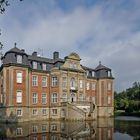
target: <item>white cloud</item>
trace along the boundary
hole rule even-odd
[[[7,23],[8,14],[0,20],[4,29],[4,33],[2,39],[6,45],[5,50],[6,51],[12,47],[15,41],[18,43],[18,47],[23,48],[29,53],[39,48],[43,49],[44,56],[51,57],[51,53],[54,51],[60,51],[60,55],[63,57],[69,54],[70,52],[75,51],[80,54],[82,60],[82,64],[92,67],[98,66],[98,61],[102,61],[104,65],[106,65],[112,68],[116,78],[116,84],[115,89],[120,90],[129,86],[135,81],[138,81],[140,78],[140,66],[138,65],[140,58],[139,52],[140,52],[139,46],[140,42],[140,33],[138,25],[136,21],[138,21],[140,16],[140,10],[136,7],[132,14],[131,8],[129,10],[122,8],[115,8],[115,6],[109,3],[107,5],[108,7],[102,4],[98,5],[88,8],[81,6],[74,8],[71,12],[66,12],[57,7],[56,3],[52,3],[52,7],[56,7],[51,12],[42,15],[37,12],[27,21],[20,21],[19,18],[12,16],[8,18],[12,19],[11,23]],[[27,9],[26,14],[31,10]],[[22,23],[25,22],[25,25]],[[33,7],[30,9],[34,9]]]

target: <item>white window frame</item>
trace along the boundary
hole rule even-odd
[[[57,131],[57,124],[51,124],[51,131]]]
[[[112,83],[108,82],[108,89],[110,92],[111,88],[111,84]]]
[[[44,124],[42,126],[42,132],[46,132],[47,130],[47,126],[48,125]]]
[[[32,86],[38,86],[38,76],[36,75],[32,75]]]
[[[62,77],[62,87],[65,88],[67,87],[67,77]]]
[[[43,134],[42,136],[42,140],[47,140],[47,136]]]
[[[77,88],[76,87],[76,81],[74,77],[73,76],[70,80],[70,87],[73,89]]]
[[[47,94],[46,93],[42,93],[42,104],[47,104]]]
[[[68,94],[64,93],[62,95],[62,101],[65,102],[67,101],[67,95]]]
[[[35,61],[33,61],[32,65],[33,63],[33,69],[37,69],[37,62]]]
[[[37,125],[33,125],[32,127],[32,131],[33,133],[37,133],[38,131],[38,126]]]
[[[52,87],[54,87],[58,85],[58,77],[57,76],[53,76],[52,79]]]
[[[42,76],[42,87],[47,87],[47,76]]]
[[[32,104],[37,104],[38,102],[38,94],[36,93],[32,93]]]
[[[22,55],[17,54],[19,55],[16,56],[17,60],[17,63],[21,64],[22,62]]]
[[[47,115],[47,110],[48,109],[44,108],[42,110],[42,115]]]
[[[22,91],[17,91],[16,94],[16,102],[18,103],[22,103]]]
[[[83,80],[79,80],[79,86],[82,90],[83,88]]]
[[[48,66],[44,63],[42,63],[42,70],[46,71],[44,70],[46,70],[46,66]]]
[[[38,140],[37,136],[32,136],[32,140]]]
[[[32,115],[34,116],[38,115],[38,110],[36,109],[32,109]]]
[[[79,96],[79,100],[82,101],[84,100],[84,98],[83,94],[80,94]]]
[[[108,105],[112,104],[111,103],[111,96],[108,96]]]
[[[16,136],[22,136],[23,134],[23,129],[21,128],[17,128],[16,131]]]
[[[58,113],[58,109],[54,108],[51,110],[52,112],[51,111],[52,115],[57,115]]]
[[[92,90],[96,90],[96,83],[94,81],[92,84]]]
[[[21,108],[17,108],[19,109],[16,109],[16,114],[18,117],[22,116],[23,112]]]
[[[22,83],[22,80],[23,76],[22,72],[16,72],[16,82],[18,83]]]
[[[53,103],[57,103],[58,101],[58,94],[56,93],[52,93],[51,99],[53,100],[51,100],[52,102]]]
[[[86,87],[87,90],[90,90],[90,84],[91,83],[87,82]]]

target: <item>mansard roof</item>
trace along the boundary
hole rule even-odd
[[[8,53],[13,53],[24,54],[28,55],[23,51],[25,50],[21,50],[15,46],[15,47],[6,52],[5,55]]]
[[[99,64],[95,69],[95,71],[102,70],[102,69],[111,71],[111,69],[101,64],[101,60],[99,63]]]

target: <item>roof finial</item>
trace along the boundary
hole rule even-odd
[[[99,65],[101,65],[101,61],[99,61]]]
[[[14,45],[16,48],[17,43],[15,41]]]

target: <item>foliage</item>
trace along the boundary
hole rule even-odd
[[[114,92],[115,102],[115,110],[126,110],[124,111],[128,113],[135,112],[139,112],[140,110],[140,83],[138,82],[134,82],[136,83],[133,83],[132,87],[129,88],[124,91],[120,92],[121,93]]]
[[[10,5],[9,0],[0,0],[0,12],[2,15],[5,11],[5,8]],[[20,0],[18,1],[22,1],[24,0]]]

